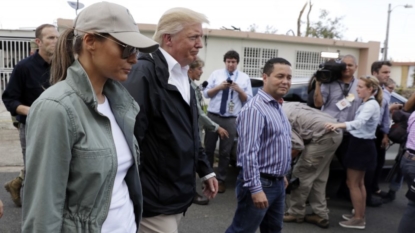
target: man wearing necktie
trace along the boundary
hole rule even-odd
[[[221,127],[228,131],[229,135],[229,138],[219,138],[218,132],[206,132],[205,139],[205,145],[206,153],[211,164],[213,167],[214,159],[214,154],[217,140],[220,139],[219,150],[219,159],[217,177],[219,184],[219,188],[218,192],[222,193],[226,191],[225,181],[230,158],[230,154],[236,135],[236,129],[235,120],[242,107],[252,96],[252,89],[249,76],[241,71],[237,70],[237,66],[239,62],[239,54],[233,50],[229,50],[224,56],[225,69],[215,70],[210,76],[208,80],[208,85],[203,91],[205,98],[210,98],[210,102],[208,108],[208,117],[211,119]]]

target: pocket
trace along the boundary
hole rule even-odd
[[[262,186],[262,188],[268,188],[272,186],[273,182],[272,180],[266,178],[260,177],[260,181]]]
[[[88,213],[95,207],[94,205],[102,205],[108,197],[108,193],[110,189],[110,183],[111,177],[115,171],[113,168],[113,160],[111,150],[107,149],[91,151],[73,149],[71,154],[73,154],[70,167],[70,173],[67,186],[68,207],[79,206],[75,209],[77,210]]]

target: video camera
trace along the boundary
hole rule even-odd
[[[316,80],[322,83],[330,83],[339,79],[341,79],[342,75],[342,70],[343,72],[346,68],[346,64],[345,63],[340,61],[341,60],[330,60],[326,62],[321,64],[320,64],[319,68],[315,74]]]

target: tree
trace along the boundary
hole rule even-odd
[[[265,29],[264,33],[269,34],[276,34],[278,30],[279,29],[274,28],[274,26],[268,25],[267,25]]]
[[[266,29],[261,33],[272,34],[276,34],[278,30],[279,29],[277,29],[273,26],[272,25],[268,25],[264,28]],[[259,26],[254,23],[255,24],[251,24],[247,29],[247,31],[252,32],[261,32],[257,29],[259,29]]]
[[[255,24],[251,24],[248,28],[247,30],[250,32],[256,32],[258,30],[259,26],[254,23]]]
[[[329,13],[327,10],[321,9],[320,12],[319,22],[314,22],[311,26],[307,27],[307,33],[306,31],[307,36],[309,36],[319,38],[341,39],[343,36],[342,34],[345,30],[345,28],[341,22],[344,17],[344,16],[339,17],[335,17],[333,20],[330,16],[329,18]]]
[[[301,26],[303,23],[301,20],[303,14],[308,5],[309,7],[307,17],[305,35],[307,37],[325,38],[336,39],[341,39],[343,35],[342,34],[346,29],[341,22],[345,16],[339,17],[335,17],[333,20],[329,15],[329,11],[322,9],[320,11],[319,21],[310,23],[310,14],[312,10],[313,4],[310,0],[305,3],[299,14],[297,21],[297,36],[302,36],[301,30]]]

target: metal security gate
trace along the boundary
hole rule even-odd
[[[16,64],[21,60],[29,56],[30,54],[30,46],[31,38],[0,38],[0,95],[4,91],[10,78],[11,73]]]

